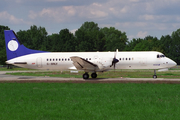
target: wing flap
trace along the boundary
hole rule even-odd
[[[73,65],[79,70],[95,70],[98,66],[95,64],[84,59],[80,57],[74,56],[75,57],[70,57],[73,62]]]

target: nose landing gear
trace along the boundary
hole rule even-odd
[[[154,72],[153,78],[156,79],[157,78],[156,71],[155,69]]]

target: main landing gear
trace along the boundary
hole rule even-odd
[[[96,73],[92,73],[91,76],[93,78],[97,78],[97,74]]]
[[[89,78],[89,74],[87,72],[83,74],[83,79],[88,79]],[[91,76],[93,78],[97,78],[97,74],[96,73],[92,73]]]
[[[156,71],[155,69],[154,72],[153,78],[156,79],[157,78]]]

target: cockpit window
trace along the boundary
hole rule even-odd
[[[164,58],[166,56],[162,54],[163,55],[159,55],[158,53],[157,58]]]
[[[162,55],[162,57],[165,57],[165,55]]]

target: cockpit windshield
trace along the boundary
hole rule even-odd
[[[158,53],[157,58],[164,58],[166,56],[162,54],[160,56]]]

